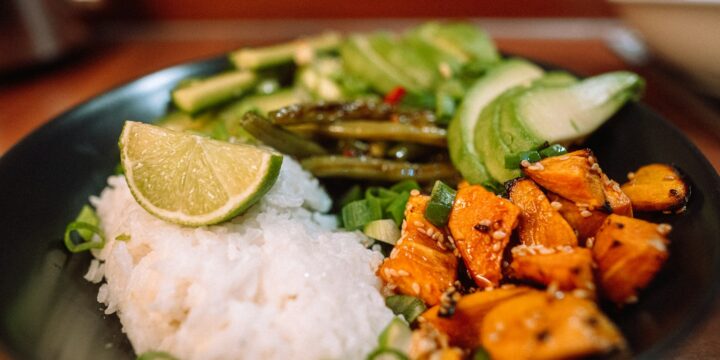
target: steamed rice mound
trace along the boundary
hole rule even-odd
[[[290,159],[285,158],[277,183],[262,200],[243,215],[229,222],[215,226],[192,228],[167,223],[150,215],[135,202],[122,176],[109,177],[108,186],[99,197],[91,199],[97,210],[107,242],[103,249],[94,253],[96,257],[86,277],[95,282],[105,281],[99,290],[98,301],[105,304],[107,313],[117,313],[136,352],[141,353],[150,350],[165,351],[181,359],[363,359],[376,343],[378,334],[392,317],[379,292],[380,282],[373,273],[382,260],[382,255],[367,249],[361,244],[365,239],[360,233],[335,230],[334,218],[320,213],[329,209],[330,199],[314,179]],[[114,240],[121,235],[129,235],[129,241]]]

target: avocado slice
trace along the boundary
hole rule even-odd
[[[531,88],[521,94],[515,102],[515,110],[520,124],[534,137],[552,143],[569,144],[585,137],[594,131],[607,120],[628,101],[638,99],[644,87],[644,81],[639,75],[630,72],[620,71],[603,74],[585,79],[577,83],[564,86],[540,86]]]
[[[396,87],[401,86],[410,91],[417,91],[418,89],[414,81],[398,71],[396,67],[383,58],[375,49],[378,44],[371,44],[370,40],[365,36],[356,34],[349,37],[340,47],[340,53],[346,70],[352,74],[367,80],[370,85],[377,91],[384,94]]]
[[[404,75],[407,79],[411,81],[415,90],[427,90],[433,87],[439,79],[440,75],[436,65],[421,56],[413,47],[409,46],[404,42],[397,39],[388,33],[383,32],[379,32],[372,35],[369,40],[373,49],[386,61],[394,67],[397,72]]]
[[[504,91],[517,85],[529,82],[543,75],[543,70],[530,62],[520,59],[509,59],[493,68],[483,77],[478,80],[471,86],[449,125],[448,132],[448,147],[452,162],[465,179],[472,184],[490,184],[495,181],[488,173],[483,159],[476,150],[475,143],[475,128],[483,108]]]

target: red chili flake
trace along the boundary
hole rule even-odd
[[[397,86],[385,95],[384,102],[391,105],[395,105],[395,104],[399,103],[406,94],[406,90],[402,87],[401,86]]]

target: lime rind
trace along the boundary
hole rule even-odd
[[[275,152],[248,145],[227,143],[187,133],[181,133],[142,123],[127,121],[124,127],[119,142],[122,164],[129,189],[139,205],[151,214],[165,221],[188,226],[212,225],[231,219],[247,210],[272,188],[279,175],[283,157]],[[156,153],[162,146],[152,141],[165,141],[172,137],[177,138],[178,148],[182,150],[184,146],[195,146],[187,152],[185,159],[175,154]],[[167,174],[162,167],[150,173],[162,175],[147,179],[147,172],[143,174],[148,165],[157,167],[159,162],[163,166],[180,167],[184,165],[201,165],[201,169],[188,168],[184,173]],[[192,189],[182,189],[181,186],[194,186],[193,174],[201,174],[210,180],[214,188],[200,194]],[[232,176],[238,173],[238,169],[221,168],[221,164],[246,167],[248,179],[233,183]],[[155,132],[148,141],[144,138],[141,146],[132,142],[131,137],[138,132]],[[204,201],[203,196],[214,197],[201,205],[211,204],[209,209],[202,208],[197,212],[197,203]],[[138,150],[148,161],[144,163],[130,155],[133,150]],[[218,194],[228,196],[221,206],[213,206]],[[237,162],[232,164],[217,157],[236,155]],[[131,149],[131,147],[154,147],[143,154],[144,149]],[[182,194],[192,194],[192,199]],[[181,180],[171,175],[182,176]],[[237,156],[247,153],[248,157]],[[169,140],[173,146],[175,140]],[[185,202],[194,202],[188,206]],[[139,169],[142,174],[135,174]],[[159,197],[165,201],[158,201]]]

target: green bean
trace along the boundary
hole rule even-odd
[[[386,181],[399,181],[407,179],[413,179],[419,182],[429,182],[438,179],[454,179],[459,175],[450,163],[434,163],[424,164],[404,162],[365,157],[359,158],[329,155],[331,156],[315,156],[304,159],[301,165],[318,177],[334,177]]]
[[[302,158],[309,156],[327,154],[327,151],[320,145],[310,140],[305,139],[300,136],[271,123],[266,119],[259,115],[253,112],[246,113],[241,122],[243,128],[263,143],[283,153]]]
[[[409,161],[413,161],[424,157],[428,155],[432,152],[432,148],[424,145],[411,143],[398,143],[390,148],[387,152],[387,157],[396,160]]]
[[[318,124],[315,129],[316,133],[328,137],[342,139],[356,139],[378,141],[386,141],[409,142],[443,147],[447,145],[446,137],[447,131],[442,128],[434,126],[417,126],[393,122],[358,121],[339,121],[328,124]]]
[[[341,120],[359,120],[372,121],[393,120],[397,122],[421,125],[427,125],[435,122],[434,114],[430,111],[403,109],[382,102],[368,101],[355,101],[351,102],[326,102],[295,104],[270,112],[269,117],[274,124],[285,125],[303,123],[330,123]]]

